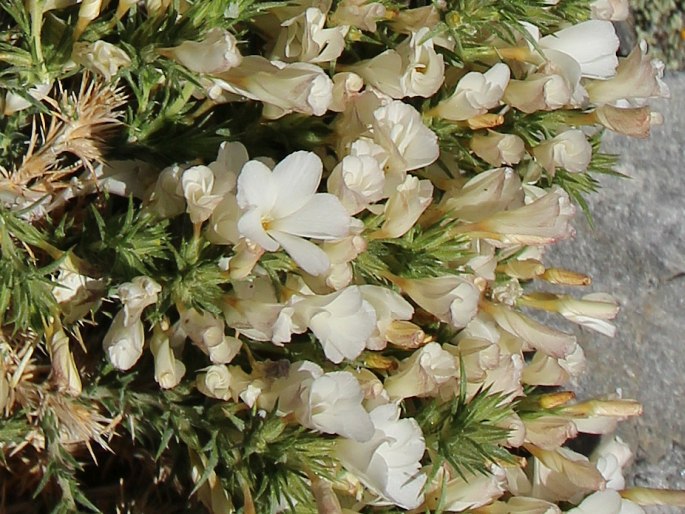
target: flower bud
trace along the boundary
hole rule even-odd
[[[129,67],[131,64],[131,60],[127,53],[120,48],[103,40],[99,40],[93,43],[79,42],[74,43],[72,53],[72,60],[78,64],[95,73],[101,75],[108,81],[123,67]]]
[[[400,400],[411,397],[420,396],[433,396],[437,394],[440,386],[450,381],[454,381],[456,386],[457,368],[454,356],[441,348],[439,344],[434,342],[428,344],[415,352],[401,363],[398,371],[387,378],[384,383],[384,387],[392,400]]]
[[[581,130],[573,129],[563,132],[552,139],[544,141],[531,150],[535,158],[540,164],[553,177],[556,169],[560,167],[570,172],[581,172],[586,171],[592,157],[592,147]]]
[[[518,164],[525,154],[525,144],[521,138],[512,134],[501,134],[494,131],[488,131],[488,135],[474,135],[470,144],[472,150],[481,158],[493,166]]]
[[[72,396],[79,396],[82,390],[82,385],[79,373],[74,361],[74,359],[69,347],[69,338],[63,330],[59,321],[55,321],[46,334],[46,345],[50,356],[52,373],[51,376],[52,381],[57,385],[58,389],[63,391]]]
[[[227,366],[223,365],[212,365],[205,369],[204,372],[198,375],[196,381],[196,386],[200,392],[209,397],[227,401],[232,398],[231,384],[232,382],[232,376]]]
[[[229,31],[219,28],[212,28],[202,41],[185,41],[177,47],[159,50],[162,54],[178,62],[192,71],[200,73],[214,74],[224,72],[240,64],[242,59],[235,37]]]
[[[186,202],[186,211],[189,215],[191,220],[194,224],[201,223],[207,220],[222,199],[221,195],[213,194],[214,183],[215,179],[214,174],[210,168],[202,165],[187,168],[182,174],[180,183]]]
[[[156,382],[164,389],[169,389],[175,387],[180,382],[184,375],[186,370],[184,365],[181,361],[176,359],[173,351],[171,348],[169,338],[162,326],[156,325],[153,330],[153,334],[150,340],[150,349],[154,358],[154,377]]]
[[[103,340],[103,348],[109,360],[116,369],[123,371],[130,369],[138,361],[142,354],[144,342],[144,327],[142,321],[138,318],[130,319],[128,324],[124,323],[126,316],[124,308],[116,314],[108,331]]]

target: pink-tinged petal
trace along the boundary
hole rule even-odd
[[[275,230],[298,236],[324,240],[341,239],[349,234],[351,218],[336,196],[325,193],[319,193],[311,197],[300,209],[285,217],[274,221],[271,226]]]
[[[273,231],[270,234],[305,272],[315,276],[321,275],[328,271],[330,264],[329,258],[323,250],[313,243],[301,238],[283,232]]]
[[[267,212],[271,210],[278,196],[279,188],[273,179],[271,170],[261,162],[254,160],[246,163],[243,167],[237,181],[237,197],[238,205],[244,210],[255,207],[259,207],[262,212]]]
[[[312,152],[298,151],[289,155],[276,166],[273,171],[273,181],[280,194],[272,210],[274,218],[283,218],[300,209],[316,192],[322,176],[322,163],[319,157]]]
[[[238,230],[241,235],[252,241],[268,251],[275,251],[279,249],[279,244],[267,234],[262,223],[262,212],[258,209],[252,209],[245,213],[238,221]]]

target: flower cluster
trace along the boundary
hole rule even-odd
[[[7,88],[0,99],[11,130],[31,130],[31,144],[16,157],[8,135],[0,182],[2,252],[0,296],[2,339],[46,345],[58,391],[106,412],[141,445],[134,424],[157,441],[158,456],[181,449],[188,470],[175,469],[189,502],[200,501],[210,512],[390,512],[390,508],[424,512],[547,513],[635,512],[659,495],[626,489],[621,472],[631,456],[625,444],[610,437],[618,421],[642,412],[637,401],[613,398],[576,402],[572,393],[554,389],[581,375],[586,359],[574,336],[539,322],[530,310],[547,311],[602,334],[614,335],[618,303],[608,294],[569,295],[557,286],[588,286],[589,276],[544,265],[545,247],[572,236],[575,207],[598,185],[592,174],[611,172],[612,159],[598,149],[602,129],[642,138],[659,119],[647,100],[668,95],[660,63],[649,58],[642,43],[621,59],[612,21],[628,16],[624,1],[397,2],[365,0],[271,2],[218,0],[212,2],[36,0],[4,9],[18,19],[33,19],[33,31],[63,23],[72,39],[61,53],[15,28],[17,70],[24,44],[39,63],[15,74],[17,82],[32,76],[32,89]],[[25,394],[0,366],[0,403],[11,416]],[[592,456],[573,452],[564,445],[580,433],[608,435]],[[119,100],[85,120],[78,107],[98,103],[98,92],[107,92]],[[82,74],[81,92],[55,101],[50,90]],[[4,293],[29,276],[35,293]],[[57,476],[64,498],[84,504]],[[77,441],[102,440],[102,430]],[[52,126],[45,123],[45,108],[54,112]],[[52,235],[40,231],[47,222],[56,227]]]

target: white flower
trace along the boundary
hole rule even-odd
[[[482,475],[468,474],[464,477],[458,476],[451,478],[447,477],[443,478],[444,482],[440,483],[437,488],[427,499],[427,507],[432,509],[439,507],[446,512],[455,512],[470,511],[491,503],[495,499],[506,492],[506,476],[503,468],[494,465],[490,469],[491,473]]]
[[[217,76],[219,87],[231,93],[240,95],[265,103],[263,114],[267,119],[276,119],[293,111],[309,115],[320,116],[326,113],[333,99],[333,82],[319,66],[313,64],[300,62],[288,64],[276,61],[271,62],[261,56],[251,55],[244,58],[241,65]]]
[[[135,318],[127,324],[124,322],[125,318],[125,312],[122,308],[115,316],[110,327],[103,340],[103,347],[108,359],[116,369],[123,371],[130,369],[139,359],[142,355],[144,342],[144,327],[142,322],[139,318]]]
[[[540,39],[538,43],[541,48],[559,51],[570,56],[579,64],[582,76],[594,78],[608,78],[614,75],[619,60],[616,55],[619,45],[619,40],[611,22],[599,20],[589,20],[566,28]]]
[[[590,5],[593,19],[596,19],[614,21],[622,21],[628,19],[630,12],[630,8],[628,0],[594,0]]]
[[[603,438],[599,447],[594,450],[591,456],[591,461],[595,463],[598,469],[606,480],[608,489],[613,489],[619,491],[625,488],[625,479],[623,475],[623,468],[629,464],[632,459],[633,455],[628,445],[623,442],[619,437],[614,437],[607,439]]]
[[[198,375],[196,381],[196,385],[199,391],[209,397],[226,401],[232,398],[232,392],[231,388],[232,382],[232,375],[227,366],[223,365],[212,365],[205,369],[204,372]]]
[[[499,166],[503,164],[511,165],[519,163],[525,154],[525,144],[521,138],[513,134],[503,134],[489,130],[487,135],[483,135],[475,134],[471,140],[471,149],[481,158],[493,166]]]
[[[392,403],[376,407],[370,414],[375,430],[372,439],[363,443],[347,440],[339,440],[336,446],[336,456],[347,470],[354,474],[367,488],[384,499],[404,509],[417,508],[423,501],[422,489],[427,476],[420,472],[421,466],[420,462],[425,450],[425,444],[422,432],[417,422],[411,418],[400,419],[400,407]]]
[[[324,374],[319,366],[309,361],[292,366],[279,397],[279,410],[284,414],[292,412],[298,421],[305,427],[330,434],[335,434],[360,442],[368,441],[374,435],[374,427],[369,415],[362,405],[364,396],[358,381],[351,372],[332,372]]]
[[[387,155],[384,149],[370,140],[363,138],[352,143],[350,155],[345,156],[341,162],[335,167],[328,179],[327,185],[329,191],[337,196],[350,214],[355,214],[364,209],[369,205],[378,201],[384,197],[385,178],[383,167],[387,159]]]
[[[105,282],[101,279],[94,279],[77,272],[71,262],[67,259],[54,280],[55,285],[51,291],[55,299],[60,305],[60,309],[65,316],[62,320],[66,323],[72,323],[84,317],[93,309],[97,307],[105,293]]]
[[[235,37],[226,30],[218,28],[212,28],[202,41],[186,41],[177,47],[161,50],[162,54],[175,60],[191,70],[200,73],[207,73],[212,74],[224,72],[240,64],[242,59]]]
[[[46,345],[49,352],[51,365],[51,379],[58,387],[61,390],[72,396],[79,396],[82,390],[82,382],[72,354],[69,347],[69,338],[62,328],[60,323],[56,322],[47,333],[46,341]],[[2,402],[2,396],[0,393],[0,405]]]
[[[340,363],[344,359],[351,360],[359,356],[364,349],[369,338],[376,329],[376,315],[372,306],[364,299],[358,286],[351,286],[327,295],[310,295],[302,297],[298,296],[293,297],[294,305],[294,313],[293,317],[297,325],[308,327],[314,334],[322,345],[326,358],[335,363]]]
[[[162,218],[171,218],[177,216],[185,211],[186,203],[180,185],[181,176],[185,168],[178,165],[173,165],[162,170],[157,179],[149,198],[151,209]]]
[[[230,362],[238,353],[242,347],[242,342],[238,339],[234,337],[225,335],[224,331],[225,327],[224,322],[220,319],[207,312],[200,312],[194,309],[190,309],[183,312],[181,316],[181,328],[193,342],[196,345],[205,353],[209,356],[212,362],[218,364],[225,364]]]
[[[544,168],[552,175],[559,166],[567,171],[576,173],[585,171],[590,163],[592,156],[592,147],[581,130],[575,129],[571,129],[565,131],[551,139],[544,141],[531,150],[535,158],[540,164]]]
[[[192,222],[196,224],[201,223],[207,220],[222,199],[221,195],[213,194],[214,184],[215,179],[213,171],[209,167],[202,165],[197,165],[184,170],[181,176],[180,182],[184,197],[186,201],[186,211],[189,215]]]
[[[367,341],[366,347],[373,350],[380,350],[384,349],[387,343],[388,332],[392,330],[393,322],[397,320],[411,320],[415,309],[400,295],[389,288],[371,285],[363,285],[358,287],[364,299],[374,308],[376,316],[376,329]]]
[[[157,302],[158,296],[162,289],[158,283],[149,277],[144,276],[134,277],[131,282],[121,284],[118,289],[118,294],[119,298],[123,304],[124,318],[124,324],[127,326],[131,323],[139,320],[144,309],[148,306]]]
[[[568,80],[562,75],[555,73],[534,73],[527,76],[525,80],[510,80],[504,94],[503,101],[513,107],[526,113],[531,113],[541,110],[549,111],[559,109],[570,102],[574,90]]]
[[[645,41],[641,41],[631,52],[628,57],[620,60],[614,77],[604,81],[593,81],[588,83],[586,87],[590,100],[597,105],[612,103],[624,99],[629,99],[638,106],[644,104],[646,98],[664,97],[668,98],[670,94],[668,87],[662,80],[664,69],[664,63],[658,60],[650,58],[647,51],[647,45]]]
[[[336,24],[352,26],[366,31],[375,32],[377,25],[377,21],[382,20],[386,14],[386,8],[381,2],[370,2],[367,0],[341,0],[338,4],[336,10],[330,17],[330,21]]]
[[[628,500],[621,498],[620,494],[616,491],[611,489],[596,492],[584,499],[577,507],[567,511],[570,514],[645,514],[645,511],[638,505]]]
[[[341,112],[345,111],[347,107],[353,99],[361,94],[360,92],[364,85],[363,79],[355,73],[349,72],[341,72],[335,74],[332,79],[333,81],[332,101],[329,109],[336,112]]]
[[[417,279],[406,279],[397,277],[392,280],[421,307],[443,322],[448,323],[457,328],[464,328],[477,313],[480,296],[480,291],[474,284],[471,278],[453,275],[445,275],[440,277]]]
[[[268,251],[275,251],[282,247],[305,272],[319,276],[327,271],[330,264],[325,252],[315,244],[302,238],[312,238],[320,240],[331,240],[340,239],[348,235],[351,219],[339,200],[331,194],[316,192],[322,175],[322,162],[314,153],[300,151],[289,155],[272,170],[259,161],[250,161],[244,166],[238,179],[237,202],[244,212],[238,223],[239,232]]]
[[[150,342],[150,349],[154,358],[154,377],[156,382],[164,389],[169,389],[175,387],[181,380],[185,374],[186,370],[185,366],[181,360],[177,359],[170,345],[170,340],[164,329],[156,324]]]
[[[75,42],[72,51],[72,60],[77,63],[94,72],[101,75],[108,81],[117,73],[120,68],[131,66],[131,60],[126,52],[114,45],[103,40],[98,40],[93,43],[81,42]]]
[[[505,63],[498,63],[484,73],[476,72],[470,72],[460,79],[453,94],[448,98],[439,103],[434,110],[434,114],[447,120],[458,121],[466,120],[486,113],[490,109],[499,105],[510,78],[510,69]]]
[[[300,62],[323,63],[332,61],[338,58],[344,49],[345,45],[345,36],[348,30],[347,26],[340,26],[332,28],[324,28],[326,21],[326,16],[319,8],[311,7],[300,14],[286,21],[281,24],[282,29],[276,42],[273,52],[274,57],[289,62]]]
[[[33,104],[22,95],[9,91],[5,94],[4,103],[0,102],[0,105],[3,109],[3,114],[8,117],[16,112],[29,108]],[[39,102],[47,96],[52,87],[52,82],[35,85],[24,92],[35,100]]]
[[[608,321],[615,318],[619,310],[619,306],[613,297],[605,293],[592,293],[583,297],[579,300],[568,296],[563,296],[560,300],[559,313],[569,320],[596,331],[609,337],[613,337],[616,331],[616,327]]]
[[[422,214],[432,201],[433,186],[430,180],[421,180],[413,176],[407,176],[402,184],[398,185],[396,189],[390,196],[384,208],[384,214],[385,220],[379,231],[375,232],[371,237],[380,238],[399,238],[412,228]]]
[[[432,396],[437,395],[440,386],[448,382],[456,379],[458,372],[454,356],[441,348],[440,344],[433,342],[416,351],[408,358],[402,361],[398,370],[387,378],[384,383],[384,387],[392,400],[401,400],[405,398],[417,396]]]
[[[388,152],[389,157],[385,167],[387,187],[394,188],[404,181],[406,172],[427,166],[437,160],[439,153],[437,137],[432,131],[423,124],[420,113],[411,106],[400,101],[393,101],[388,104],[377,109],[373,113],[372,128],[374,141]]]
[[[427,98],[433,95],[440,87],[444,80],[444,64],[442,56],[434,50],[432,38],[427,38],[429,31],[428,27],[423,27],[401,43],[394,49],[390,49],[369,60],[361,62],[351,68],[369,84],[383,93],[395,99],[419,96]]]

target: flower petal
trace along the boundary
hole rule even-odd
[[[263,248],[268,251],[276,251],[279,247],[278,243],[267,234],[262,223],[262,212],[258,209],[251,209],[242,216],[238,221],[238,230],[241,235],[260,245]]]
[[[281,192],[273,206],[272,211],[274,218],[283,218],[299,209],[314,195],[321,180],[322,172],[322,163],[319,157],[312,152],[298,151],[289,155],[276,166],[273,171],[273,180],[277,191]]]
[[[254,160],[246,163],[243,167],[237,181],[237,197],[238,205],[244,210],[255,207],[259,207],[264,211],[270,211],[278,197],[279,185],[275,183],[271,170],[264,163]]]
[[[275,231],[270,231],[269,235],[274,238],[303,270],[308,273],[316,276],[324,274],[330,268],[330,262],[328,257],[324,251],[312,242],[303,239],[283,232]]]
[[[272,223],[271,227],[276,230],[298,236],[326,240],[339,239],[348,235],[351,219],[346,210],[335,195],[320,193],[313,196],[299,209],[291,214]]]

